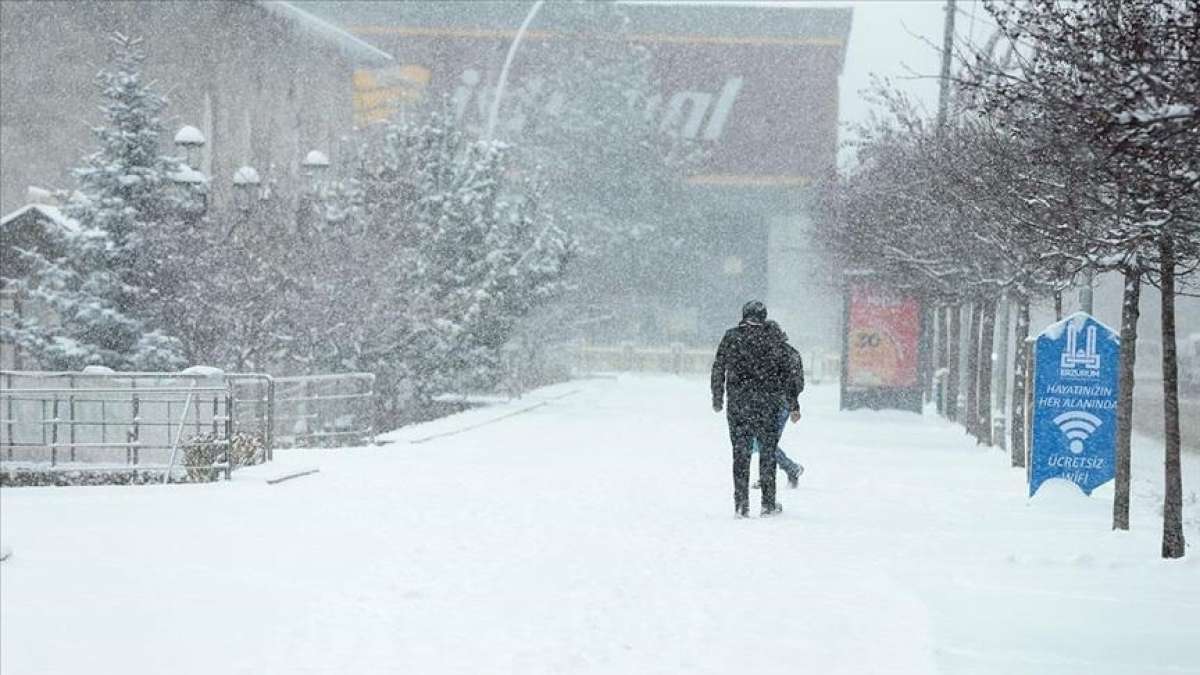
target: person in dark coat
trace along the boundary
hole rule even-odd
[[[789,389],[787,399],[791,400],[803,392],[805,387],[803,362],[800,353],[791,345],[787,341],[787,336],[777,322],[768,319],[765,324],[769,330],[778,331],[789,357],[791,369],[791,380],[790,385],[794,390]],[[783,449],[777,445],[775,450],[777,466],[784,471],[787,476],[789,488],[797,488],[799,476],[804,472],[804,467],[787,456]],[[786,405],[781,405],[775,419],[777,431],[781,435],[789,418],[794,411]],[[756,451],[760,445],[756,440],[752,445]],[[756,483],[752,486],[755,490],[760,488],[760,483]]]
[[[759,470],[763,516],[777,515],[783,509],[776,499],[776,449],[780,433],[776,419],[782,405],[786,406],[795,421],[800,415],[791,359],[782,331],[767,326],[767,311],[762,302],[752,301],[744,305],[740,324],[726,332],[718,348],[712,369],[711,386],[713,408],[715,412],[726,411],[732,445],[735,512],[740,517],[747,517],[749,506],[749,467],[755,439],[761,449]]]

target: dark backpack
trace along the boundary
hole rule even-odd
[[[787,343],[783,343],[788,356],[792,383],[795,388],[797,394],[802,393],[805,387],[805,381],[803,361],[800,352]]]

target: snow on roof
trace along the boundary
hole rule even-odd
[[[201,131],[195,127],[190,125],[185,125],[178,131],[174,137],[174,143],[180,145],[203,145],[205,142],[205,138]]]
[[[31,185],[27,187],[26,196],[27,201],[32,204],[43,204],[53,206],[57,204],[57,199],[54,191]]]
[[[31,212],[67,231],[79,231],[79,226],[77,222],[63,214],[57,207],[41,204],[28,204],[0,218],[0,229],[2,229],[25,215]]]
[[[259,0],[256,4],[269,12],[290,22],[298,29],[314,37],[332,43],[344,54],[354,60],[370,64],[385,64],[393,62],[393,56],[356,37],[348,32],[314,15],[292,3],[284,0]]]

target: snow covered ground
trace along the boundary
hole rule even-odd
[[[1089,499],[1050,483],[1033,503],[1024,498],[1023,473],[1009,469],[1005,453],[977,448],[961,431],[934,418],[902,413],[838,413],[835,387],[817,387],[805,395],[806,418],[785,433],[783,447],[808,467],[798,489],[780,491],[787,511],[778,519],[734,520],[724,417],[710,412],[706,385],[699,379],[623,376],[570,382],[513,401],[384,435],[391,445],[345,450],[279,452],[280,461],[238,473],[232,482],[197,486],[7,489],[0,493],[0,531],[13,556],[0,565],[0,670],[9,675],[36,673],[796,673],[1200,673],[1200,462],[1185,456],[1189,558],[1170,562],[1158,559],[1161,452],[1145,441],[1136,449],[1133,532],[1110,532],[1110,488]],[[263,479],[316,466],[321,472],[274,485]]]

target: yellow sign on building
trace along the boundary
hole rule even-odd
[[[432,74],[429,68],[413,64],[377,69],[357,69],[353,75],[355,124],[360,127],[375,123],[388,121],[423,99]]]

